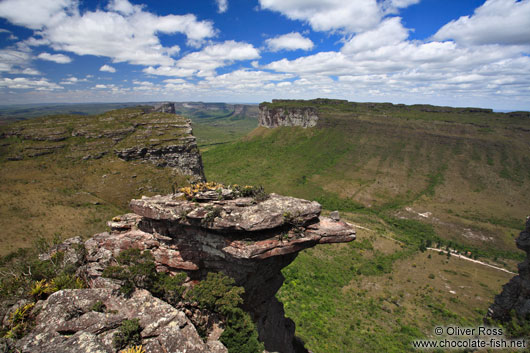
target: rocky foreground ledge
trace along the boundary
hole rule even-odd
[[[280,270],[291,263],[300,251],[318,244],[348,242],[355,239],[355,232],[351,225],[339,219],[338,214],[331,218],[320,216],[321,207],[318,203],[274,194],[252,193],[249,187],[228,188],[211,185],[200,190],[187,188],[184,192],[163,196],[145,197],[130,202],[133,213],[115,217],[109,224],[111,231],[95,235],[82,244],[80,240],[70,240],[62,245],[66,252],[65,258],[80,265],[78,273],[89,281],[89,289],[65,290],[54,293],[47,300],[36,303],[40,311],[36,319],[36,327],[17,345],[24,352],[43,352],[52,347],[57,352],[78,347],[78,352],[113,352],[111,338],[119,323],[126,318],[139,318],[142,326],[142,343],[148,352],[226,352],[226,348],[219,342],[219,328],[210,333],[206,342],[201,340],[193,324],[197,321],[196,314],[188,310],[176,308],[152,296],[146,290],[137,290],[131,298],[123,298],[115,291],[116,283],[102,276],[103,270],[114,263],[117,256],[121,251],[132,248],[151,251],[158,271],[168,273],[187,272],[189,286],[205,278],[208,272],[221,272],[235,279],[237,285],[245,288],[243,306],[257,325],[259,337],[267,351],[291,353],[306,351],[294,336],[295,326],[291,319],[285,318],[283,305],[274,297],[284,280]],[[111,315],[88,310],[98,301],[113,310]],[[70,250],[76,241],[85,248],[83,259]]]

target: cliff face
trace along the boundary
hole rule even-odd
[[[319,118],[316,109],[312,107],[302,107],[276,108],[263,103],[259,105],[259,126],[271,128],[282,126],[300,126],[305,128],[316,126]]]
[[[173,103],[164,103],[157,106],[148,114],[149,118],[134,124],[134,134],[129,138],[115,147],[114,152],[118,157],[127,161],[132,160],[144,160],[161,167],[167,167],[174,168],[183,174],[193,177],[193,181],[205,181],[201,157],[196,143],[196,139],[192,134],[191,121],[175,114],[175,107]]]
[[[7,160],[14,161],[23,160],[51,154],[57,155],[62,154],[65,158],[85,161],[99,159],[113,154],[124,160],[137,160],[149,162],[159,166],[173,168],[195,180],[204,180],[202,161],[195,138],[192,134],[191,121],[175,114],[175,107],[173,103],[164,103],[152,109],[141,107],[111,111],[100,115],[83,117],[70,115],[31,119],[4,127],[0,133],[1,149]]]
[[[353,241],[356,233],[348,223],[319,216],[321,208],[318,203],[272,194],[266,201],[258,202],[249,197],[215,201],[211,192],[196,197],[199,203],[181,200],[182,195],[159,196],[131,201],[131,208],[136,213],[123,216],[110,223],[113,232],[97,235],[87,242],[88,258],[94,260],[87,268],[88,274],[97,280],[100,271],[111,258],[121,250],[133,247],[151,250],[160,271],[186,271],[192,279],[203,279],[208,272],[222,272],[235,279],[236,285],[245,287],[244,306],[251,314],[258,327],[259,336],[268,351],[294,352],[294,322],[284,317],[283,306],[274,296],[281,286],[284,279],[280,271],[295,259],[299,251],[318,244]]]
[[[295,324],[284,316],[283,306],[274,296],[284,281],[280,270],[295,259],[299,251],[320,244],[353,241],[356,233],[347,222],[320,216],[321,207],[318,203],[274,194],[261,201],[251,197],[241,197],[228,187],[194,194],[191,202],[182,193],[131,200],[132,213],[116,217],[109,224],[111,231],[95,235],[84,243],[76,238],[60,246],[71,263],[83,264],[78,270],[78,275],[88,280],[91,289],[68,290],[56,292],[45,301],[38,302],[39,311],[35,328],[16,345],[22,352],[46,352],[53,346],[56,352],[68,351],[68,347],[76,347],[76,352],[112,352],[112,338],[119,323],[125,319],[140,318],[142,343],[148,352],[182,351],[193,352],[226,352],[226,348],[218,341],[219,330],[209,333],[205,343],[199,338],[193,323],[196,314],[186,309],[178,309],[152,296],[144,290],[136,290],[131,298],[125,299],[112,290],[120,287],[114,281],[101,277],[104,268],[115,263],[115,258],[121,251],[132,248],[151,251],[158,271],[173,273],[183,271],[187,273],[190,285],[205,278],[208,272],[222,272],[235,279],[237,285],[244,287],[244,307],[257,325],[260,340],[264,342],[267,351],[291,353],[305,351],[294,337]],[[95,313],[91,308],[99,300],[107,309],[107,314]],[[82,260],[71,250],[76,243],[84,248]]]
[[[511,320],[511,311],[513,310],[518,318],[523,320],[530,318],[530,217],[527,217],[525,230],[521,232],[516,240],[516,244],[518,248],[526,252],[527,257],[523,262],[518,265],[518,270],[519,274],[512,278],[508,283],[503,286],[503,290],[500,294],[496,296],[494,302],[488,310],[487,317],[502,322],[506,322]]]

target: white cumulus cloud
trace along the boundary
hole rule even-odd
[[[109,65],[105,64],[106,65],[101,66],[99,70],[99,71],[106,72],[115,73],[116,71],[117,70],[113,67]]]
[[[227,11],[228,7],[228,0],[216,0],[217,8],[218,6],[218,11],[219,13],[223,13]]]
[[[10,78],[0,78],[0,87],[4,87],[12,89],[31,89],[39,91],[49,90],[53,90],[62,89],[63,87],[49,81],[43,78],[34,80],[22,77],[17,77],[12,79]]]
[[[250,60],[260,58],[259,50],[249,43],[239,42],[230,40],[222,43],[214,44],[206,46],[202,50],[188,54],[179,60],[172,66],[162,66],[155,68],[151,66],[143,70],[146,73],[156,75],[173,76],[188,77],[194,75],[205,77],[214,75],[217,68],[225,66],[237,61]]]
[[[271,51],[290,50],[299,50],[297,49],[306,50],[310,50],[314,48],[314,43],[309,38],[303,37],[300,33],[296,32],[292,32],[287,34],[282,35],[272,38],[266,40],[266,44]]]
[[[57,50],[70,52],[80,55],[104,56],[110,58],[115,62],[125,62],[141,65],[174,65],[173,56],[181,50],[178,46],[164,47],[160,41],[158,34],[172,35],[180,33],[185,35],[189,46],[197,47],[207,39],[214,37],[217,33],[211,21],[199,21],[194,14],[176,15],[172,14],[161,16],[145,11],[143,5],[133,5],[127,0],[112,0],[106,8],[80,13],[78,1],[70,0],[4,0],[0,5],[0,16],[15,24],[38,30],[33,37],[23,43],[28,46],[46,44]]]
[[[52,54],[45,52],[43,52],[36,57],[43,60],[52,61],[61,64],[66,64],[71,62],[72,60],[71,58],[65,55],[61,54]]]
[[[450,22],[444,26],[434,35],[434,39],[439,40],[443,40],[452,39],[459,43],[476,45],[487,44],[526,45],[530,45],[530,0],[487,0],[484,4],[475,10],[473,16],[463,16],[456,20]]]
[[[65,16],[65,9],[71,7],[75,2],[72,0],[41,0],[37,1],[33,0],[3,0],[0,4],[0,16],[7,19],[14,24],[27,27],[33,29],[40,29],[46,26],[61,20],[61,18]]]
[[[385,20],[376,28],[356,35],[343,46],[342,51],[348,53],[363,51],[385,46],[399,43],[408,38],[408,30],[403,27],[401,23],[401,19],[398,17],[392,17]]]
[[[318,1],[296,0],[259,0],[262,9],[266,9],[279,12],[291,19],[296,20],[307,21],[314,30],[321,31],[344,30],[348,32],[356,32],[366,30],[375,27],[380,21],[382,14],[381,10],[376,0],[353,0],[349,1],[339,0],[322,0]]]

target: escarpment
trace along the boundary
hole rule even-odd
[[[300,126],[304,128],[312,127],[316,126],[319,118],[316,107],[307,106],[283,108],[285,107],[275,107],[274,104],[263,103],[259,105],[259,126],[270,128],[285,126]],[[276,103],[274,99],[272,103]]]
[[[527,216],[525,228],[516,239],[516,243],[517,247],[526,253],[526,259],[518,265],[518,275],[514,276],[508,283],[503,286],[503,291],[495,297],[494,303],[489,307],[486,320],[491,319],[504,323],[510,323],[512,320],[519,321],[520,324],[525,321],[527,326],[530,322],[530,231],[530,217]]]
[[[175,107],[173,103],[165,103],[152,107],[144,107],[130,108],[112,111],[96,116],[86,116],[65,115],[31,119],[5,126],[0,132],[1,151],[10,162],[34,158],[46,155],[57,155],[64,159],[87,161],[114,156],[126,161],[134,160],[151,163],[157,166],[172,168],[178,173],[188,176],[195,181],[205,180],[201,158],[192,129],[190,120],[175,114]]]
[[[138,319],[141,327],[140,340],[148,352],[227,352],[219,340],[222,324],[216,324],[200,338],[197,332],[197,311],[183,304],[171,305],[153,296],[146,290],[136,289],[130,299],[117,294],[118,282],[102,276],[106,267],[116,264],[116,259],[121,252],[130,249],[148,250],[152,255],[158,272],[172,274],[183,272],[187,274],[187,287],[206,279],[208,273],[221,272],[235,280],[235,284],[244,288],[242,308],[250,314],[257,327],[259,338],[267,351],[290,353],[306,351],[295,337],[295,324],[284,316],[283,305],[274,297],[284,280],[280,270],[291,263],[301,250],[321,244],[348,242],[355,240],[355,232],[351,225],[336,218],[332,219],[320,215],[321,207],[318,203],[275,194],[265,195],[262,190],[245,187],[230,188],[210,183],[200,190],[189,188],[180,193],[131,200],[130,206],[134,212],[113,218],[108,224],[112,230],[94,236],[83,243],[77,238],[55,248],[65,253],[65,260],[80,265],[76,274],[86,279],[90,288],[58,291],[45,300],[37,302],[39,311],[36,317],[35,328],[17,342],[17,348],[24,352],[45,352],[54,347],[57,352],[67,351],[65,347],[73,347],[69,352],[113,352],[112,338],[121,322],[127,319]],[[95,312],[92,307],[98,302],[106,307],[105,313]],[[81,258],[71,251],[75,244],[83,249]],[[208,315],[201,320],[219,322],[216,318]]]

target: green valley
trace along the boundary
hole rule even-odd
[[[228,183],[263,184],[267,191],[296,196],[320,202],[327,211],[340,210],[343,218],[358,225],[358,239],[353,243],[306,250],[284,272],[286,281],[277,297],[285,304],[286,312],[297,324],[297,332],[312,352],[399,352],[411,350],[412,339],[433,336],[433,326],[453,324],[470,326],[480,324],[495,294],[514,275],[446,254],[448,249],[478,260],[516,271],[516,263],[522,261],[524,253],[516,248],[514,239],[522,229],[528,210],[530,167],[530,118],[527,113],[502,114],[480,109],[359,103],[341,101],[316,100],[312,101],[277,101],[263,105],[287,112],[310,107],[317,110],[319,119],[316,127],[260,127],[239,141],[202,150],[207,179]],[[439,252],[424,249],[429,246],[446,250]]]

